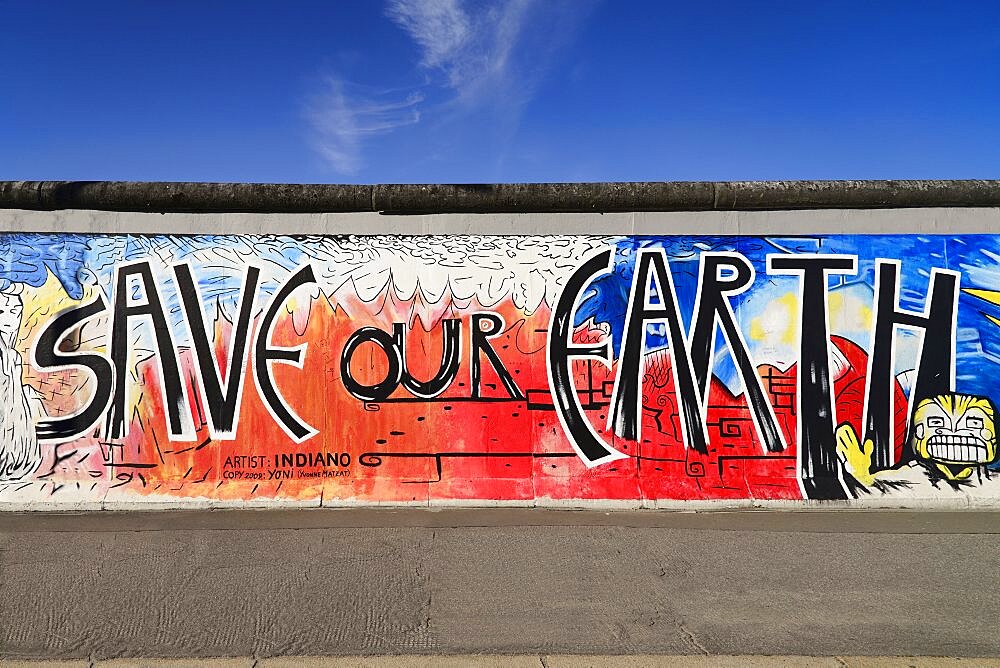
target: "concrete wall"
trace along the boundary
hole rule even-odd
[[[332,213],[181,213],[0,209],[0,392],[3,398],[0,450],[0,507],[12,509],[381,504],[684,507],[841,504],[847,506],[993,506],[1000,498],[993,381],[1000,368],[1000,209],[982,206],[891,209],[385,215],[369,211]]]

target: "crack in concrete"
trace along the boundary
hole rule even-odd
[[[424,576],[427,580],[427,595],[426,612],[424,625],[425,633],[429,634],[432,616],[433,594],[433,584],[430,580],[429,572],[425,572]],[[432,532],[430,545],[427,551],[428,554],[432,554],[436,537],[436,528]]]
[[[697,639],[693,633],[682,623],[678,623],[678,627],[684,635],[689,644],[695,648],[703,654],[707,656],[711,654]]]

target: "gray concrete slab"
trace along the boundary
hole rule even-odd
[[[195,659],[136,658],[101,661],[69,660],[64,661],[0,660],[0,668],[424,668],[656,668],[663,666],[682,668],[954,668],[972,665],[982,668],[1000,667],[1000,660],[927,657],[876,657],[736,656],[638,655],[472,655],[309,657],[299,656],[268,659],[256,659],[251,657]]]
[[[527,214],[459,214],[395,215],[370,212],[309,214],[223,213],[177,213],[121,212],[86,210],[33,211],[0,208],[0,232],[119,234],[200,234],[210,229],[213,234],[353,234],[365,236],[392,234],[415,235],[431,234],[512,235],[717,235],[900,234],[994,234],[1000,226],[1000,207],[988,207],[935,207],[912,209],[827,209],[776,211],[660,211],[650,212]]]
[[[819,510],[722,510],[691,512],[652,510],[608,511],[519,507],[467,508],[332,507],[326,508],[267,509],[240,510],[232,509],[110,512],[0,512],[0,532],[84,532],[265,529],[514,527],[523,526],[666,528],[717,531],[766,531],[832,533],[863,533],[1000,534],[1000,512],[985,510]]]
[[[488,511],[405,511],[227,512],[0,516],[0,657],[21,658],[251,657],[394,654],[642,655],[1000,656],[995,624],[1000,579],[996,545],[997,515],[988,513],[594,513],[499,509]]]

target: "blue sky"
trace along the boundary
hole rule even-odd
[[[304,182],[446,182],[884,178],[998,178],[1000,169],[1000,2],[626,2],[622,0],[385,0],[305,2],[109,1],[1,0],[0,59],[5,64],[0,91],[0,179],[98,179]]]

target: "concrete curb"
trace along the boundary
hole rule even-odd
[[[555,511],[650,512],[776,511],[840,511],[856,509],[873,510],[930,510],[953,511],[972,510],[993,511],[1000,510],[1000,498],[961,493],[948,497],[915,496],[911,497],[870,495],[848,500],[768,499],[646,499],[624,500],[602,499],[560,499],[538,498],[533,500],[439,499],[420,501],[371,503],[349,498],[323,499],[319,497],[292,499],[264,497],[242,500],[229,500],[203,496],[165,497],[152,500],[139,494],[112,493],[90,497],[85,493],[53,501],[52,492],[53,484],[46,482],[33,483],[27,487],[24,482],[0,484],[0,513],[15,512],[92,512],[197,510],[317,509],[348,511],[360,508],[381,508],[389,510],[436,509],[530,509]]]
[[[640,655],[626,656],[592,655],[477,655],[415,656],[278,657],[267,659],[256,659],[252,657],[187,659],[171,658],[129,658],[94,661],[82,660],[53,661],[11,660],[0,659],[0,668],[139,668],[143,667],[232,668],[347,668],[420,668],[424,667],[459,668],[569,668],[573,667],[646,668],[673,666],[680,668],[781,668],[790,667],[845,668],[947,668],[972,665],[969,659],[947,657],[821,657],[799,656]],[[975,659],[975,666],[1000,667],[1000,659]]]
[[[392,214],[695,211],[904,208],[925,207],[1000,207],[1000,180],[900,180],[894,181],[848,180],[840,181],[563,183],[493,184],[382,184],[370,185],[73,181],[0,181],[0,209],[54,210],[69,209],[124,211],[215,213],[219,212],[296,213],[347,212],[376,212]]]
[[[307,529],[388,529],[411,528],[448,529],[498,527],[614,527],[634,529],[670,529],[753,532],[861,534],[897,534],[1000,535],[1000,513],[993,511],[920,511],[844,509],[828,510],[783,510],[679,512],[557,510],[523,508],[405,509],[367,507],[351,509],[183,509],[168,512],[146,509],[131,512],[79,511],[49,510],[44,512],[0,513],[0,532],[27,534],[50,532],[147,532],[200,530],[211,531]]]

